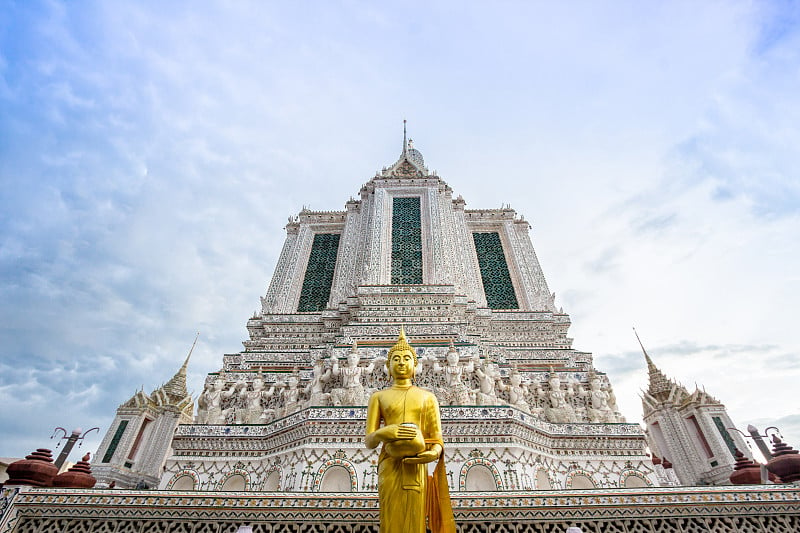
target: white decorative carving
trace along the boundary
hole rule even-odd
[[[270,420],[274,413],[274,409],[266,409],[262,403],[263,400],[271,397],[275,391],[275,385],[271,386],[268,390],[264,390],[264,380],[259,376],[252,380],[252,390],[247,391],[247,383],[243,380],[239,382],[239,393],[244,401],[244,408],[236,411],[236,423],[255,424],[265,423]]]
[[[208,384],[198,400],[198,418],[197,422],[203,424],[224,424],[228,414],[233,408],[223,409],[222,406],[223,399],[231,397],[235,392],[237,385],[233,383],[227,391],[223,390],[225,386],[225,381],[219,377]]]
[[[474,404],[474,397],[471,390],[468,386],[466,380],[470,378],[475,369],[475,359],[479,359],[476,352],[471,359],[465,363],[460,363],[460,358],[459,354],[451,342],[446,357],[446,364],[441,367],[435,358],[432,360],[433,372],[437,373],[441,373],[444,378],[445,387],[439,388],[436,393],[441,405],[467,405]]]
[[[330,394],[333,405],[337,406],[341,406],[345,405],[350,406],[359,406],[366,405],[371,391],[367,391],[364,386],[364,376],[373,372],[375,364],[371,363],[366,367],[359,366],[360,357],[357,346],[355,342],[350,352],[347,356],[347,366],[341,368],[338,363],[338,359],[334,356],[332,365],[332,375],[336,377],[341,377],[341,387],[333,389]]]
[[[479,388],[474,391],[477,405],[498,405],[500,402],[497,395],[498,386],[501,382],[501,376],[498,368],[496,364],[490,361],[489,356],[479,361],[475,368],[475,373],[479,383]]]

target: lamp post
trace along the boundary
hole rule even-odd
[[[754,425],[750,424],[747,428],[749,435],[736,428],[728,428],[726,429],[738,431],[744,438],[751,438],[756,444],[764,458],[765,462],[769,462],[773,456],[763,438],[769,438],[776,434],[780,438],[783,438],[778,428],[774,426],[767,427],[762,435]],[[770,480],[766,465],[760,463],[760,475],[762,484],[773,484]]]
[[[752,424],[747,427],[748,432],[756,443],[757,446],[764,456],[765,460],[769,461],[773,456],[763,438],[769,438],[776,433],[780,438],[783,438],[777,427],[772,426],[765,429],[764,435],[759,434],[758,429]],[[774,430],[772,434],[769,433],[770,430]]]
[[[68,437],[66,429],[57,426],[50,438],[53,439],[60,430],[63,434],[63,436],[59,438],[59,441],[56,447],[60,446],[60,441],[66,439],[67,442],[55,462],[55,466],[60,470],[74,446],[76,442],[81,441],[78,446],[80,447],[85,436],[92,431],[99,431],[99,427],[95,427],[83,432],[81,428],[74,429]]]
[[[763,438],[770,438],[774,435],[778,435],[779,438],[783,438],[778,428],[774,426],[767,427],[764,432],[764,434],[760,434],[758,428],[751,424],[746,427],[749,435],[736,428],[726,428],[729,430],[733,430],[739,432],[745,439],[749,438],[753,440],[764,457],[765,461],[769,461],[773,456]]]

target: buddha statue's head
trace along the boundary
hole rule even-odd
[[[398,339],[395,345],[390,348],[387,357],[386,365],[392,377],[404,377],[413,378],[414,373],[418,362],[417,354],[413,347],[408,343],[405,334],[404,329],[401,327]]]

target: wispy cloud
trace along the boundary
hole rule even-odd
[[[637,324],[658,363],[678,380],[701,383],[728,404],[734,418],[748,419],[765,410],[762,392],[745,398],[718,365],[752,376],[758,389],[771,390],[770,409],[778,419],[798,410],[795,399],[781,392],[787,380],[796,379],[798,344],[791,317],[800,297],[796,237],[800,230],[796,145],[800,142],[797,8],[789,4],[725,3],[506,5],[503,10],[477,3],[405,3],[401,9],[360,2],[336,4],[205,3],[203,10],[154,2],[73,4],[46,2],[4,4],[0,27],[0,398],[6,407],[0,422],[15,438],[2,453],[21,455],[40,445],[55,425],[108,426],[115,407],[141,386],[150,391],[177,370],[197,330],[202,334],[191,365],[190,386],[199,391],[204,373],[220,368],[222,354],[238,351],[247,334],[244,325],[267,286],[281,246],[286,217],[302,208],[339,209],[378,168],[397,159],[400,122],[405,117],[426,159],[473,208],[510,203],[535,225],[532,236],[550,285],[572,318],[576,348],[594,351],[599,369],[608,371],[629,420],[638,416],[636,393],[647,379],[629,327]]]

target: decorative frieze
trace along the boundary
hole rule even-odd
[[[13,496],[13,500],[0,521],[0,533],[39,533],[53,531],[69,531],[73,533],[219,533],[235,531],[241,524],[250,525],[255,533],[277,533],[320,532],[365,533],[378,531],[378,503],[376,493],[289,493],[144,491],[25,488]],[[740,533],[744,531],[771,531],[788,533],[800,530],[800,492],[796,488],[716,487],[688,488],[572,490],[562,491],[464,492],[451,495],[456,524],[462,533],[540,533],[565,530],[566,525],[578,525],[586,532],[637,533],[656,530],[662,533]],[[476,468],[484,467],[476,461]]]

